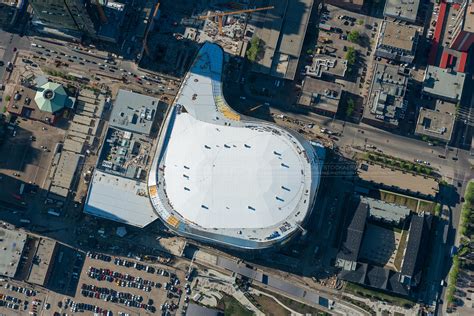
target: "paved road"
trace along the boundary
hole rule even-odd
[[[6,66],[9,61],[11,61],[14,55],[14,48],[20,49],[24,49],[28,47],[29,43],[28,38],[24,36],[20,37],[19,35],[6,32],[7,31],[0,30],[0,47],[5,51],[3,56],[4,57],[0,59],[3,60],[5,64],[4,66],[0,66],[0,79],[2,79],[4,75],[6,70]]]

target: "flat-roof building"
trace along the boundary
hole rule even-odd
[[[344,78],[347,70],[347,61],[343,59],[338,58],[320,54],[316,54],[313,59],[311,65],[305,66],[305,75],[315,78],[329,77],[332,78]]]
[[[387,0],[385,3],[384,12],[384,16],[413,23],[415,23],[417,19],[417,16],[420,3],[420,0]]]
[[[37,247],[32,262],[27,281],[30,283],[35,284],[42,286],[45,286],[48,280],[51,270],[53,261],[56,254],[55,250],[57,245],[56,241],[48,238],[38,238],[37,241]]]
[[[22,254],[27,238],[27,234],[24,233],[17,230],[11,230],[0,227],[0,246],[2,250],[2,254],[0,256],[0,275],[12,278],[14,277],[17,271]]]
[[[377,63],[374,68],[373,78],[370,87],[367,105],[364,110],[364,115],[363,119],[369,123],[386,127],[394,128],[398,127],[399,121],[405,117],[405,112],[409,103],[405,98],[405,93],[408,82],[408,78],[404,73],[400,73],[400,67]]]
[[[110,125],[127,131],[134,132],[146,135],[150,135],[154,124],[157,113],[159,103],[159,99],[134,92],[120,89],[122,90],[119,90],[114,103],[112,113],[109,121]]]
[[[146,183],[146,176],[150,166],[152,141],[146,138],[142,134],[121,130],[110,126],[106,133],[97,162],[96,168],[92,177],[84,209],[85,213],[96,216],[138,227],[143,227],[155,221],[158,217],[153,209],[148,196],[148,189]]]
[[[432,139],[441,141],[445,143],[449,143],[454,129],[455,119],[456,118],[454,113],[450,113],[442,112],[421,107],[419,111],[418,118],[415,131],[415,134],[422,136],[426,136]]]
[[[375,53],[376,56],[393,60],[405,63],[412,63],[415,57],[419,34],[417,28],[409,25],[388,21],[383,21]]]
[[[84,212],[91,215],[138,227],[144,227],[154,221],[158,218],[149,200],[147,187],[146,183],[116,175],[109,174],[97,169],[93,174],[84,208]]]
[[[333,115],[337,113],[342,92],[341,85],[334,83],[316,79],[307,76],[304,80],[301,94],[298,100],[299,105],[324,115]]]
[[[252,68],[253,71],[285,79],[293,80],[296,74],[297,67],[313,5],[314,0],[288,1],[290,0],[269,0],[268,6],[273,6],[273,9],[259,12],[254,12],[250,23],[254,24],[256,30],[254,36],[258,37],[264,43],[263,56],[256,61]]]
[[[328,4],[333,5],[337,7],[343,8],[354,11],[358,11],[361,10],[364,4],[364,0],[325,0],[324,4]]]
[[[463,91],[466,73],[456,72],[450,69],[445,69],[430,65],[426,68],[423,85],[423,94],[444,100],[456,103],[461,99]]]
[[[361,202],[367,204],[369,209],[369,215],[371,218],[379,221],[396,225],[400,224],[403,221],[409,216],[411,211],[408,207],[392,203],[387,202],[380,200],[368,197],[361,197]]]

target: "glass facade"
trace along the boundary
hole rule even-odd
[[[98,14],[96,6],[91,0],[30,0],[31,5],[37,18],[44,24],[54,28],[78,31],[90,36],[94,37],[99,25]]]

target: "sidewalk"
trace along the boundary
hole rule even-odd
[[[416,315],[418,310],[419,310],[419,305],[417,304],[416,303],[415,307],[410,310],[405,309],[399,306],[391,305],[385,303],[379,302],[374,302],[368,299],[363,298],[347,293],[343,294],[355,300],[357,300],[363,302],[372,308],[376,313],[376,315],[386,315],[382,312],[387,311],[392,315],[396,312],[405,315]]]
[[[291,313],[292,316],[294,315],[297,316],[304,315],[302,314],[297,312],[288,307],[282,303],[275,297],[272,295],[258,290],[254,288],[251,289],[252,294],[263,295],[264,295],[271,298],[280,305]]]

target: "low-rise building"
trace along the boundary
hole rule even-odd
[[[385,58],[405,63],[412,63],[415,57],[419,34],[417,28],[409,25],[388,21],[384,21],[381,28],[380,34],[376,48],[375,55],[379,57]]]
[[[0,227],[0,245],[2,250],[2,254],[0,257],[0,275],[5,276],[10,278],[14,278],[20,263],[25,244],[27,239],[27,235],[23,232],[6,229]]]
[[[415,214],[405,207],[368,198],[358,198],[350,220],[344,234],[344,238],[336,258],[336,267],[342,268],[339,274],[340,279],[404,296],[410,296],[413,289],[417,287],[421,281],[423,265],[425,261],[431,226],[432,216],[428,214]],[[402,232],[393,228],[403,226]]]
[[[364,4],[364,0],[325,0],[325,4],[335,5],[334,6],[346,9],[348,10],[357,11],[361,10]]]
[[[159,103],[159,99],[130,91],[124,90],[119,90],[113,108],[110,119],[110,125],[127,131],[134,132],[146,135],[150,135],[156,118]]]
[[[440,111],[438,107],[434,110],[422,107],[420,108],[417,122],[415,130],[416,135],[428,137],[445,143],[449,143],[454,129],[455,121],[455,104],[451,103],[452,107],[452,110],[448,112],[444,111]]]
[[[447,101],[456,103],[461,100],[463,91],[466,74],[464,73],[454,71],[451,69],[445,69],[435,66],[429,65],[425,73],[422,92],[424,95],[433,97]]]
[[[273,5],[272,10],[266,10],[254,13],[250,22],[255,27],[255,31],[254,35],[264,43],[264,47],[261,58],[258,58],[252,66],[253,71],[284,79],[293,80],[296,74],[297,67],[313,6],[314,0],[302,0],[297,2],[285,0],[270,0],[267,5]]]
[[[399,67],[390,65],[377,63],[374,68],[373,79],[371,83],[367,104],[364,110],[364,115],[363,120],[370,124],[379,125],[390,128],[397,128],[400,120],[404,119],[406,110],[409,102],[405,99],[406,88],[408,83],[408,78],[405,73],[401,72]]]
[[[312,64],[305,67],[304,74],[311,77],[316,78],[328,77],[331,78],[344,78],[345,74],[347,70],[347,61],[343,59],[338,58],[320,54],[316,54],[313,59]]]
[[[316,79],[309,77],[305,77],[303,84],[301,94],[298,100],[299,105],[318,113],[325,115],[334,115],[337,113],[342,93],[342,89],[339,84]]]
[[[420,3],[420,0],[387,0],[385,4],[384,11],[383,13],[385,17],[389,17],[394,19],[401,20],[412,23],[415,23],[417,19],[417,16]]]
[[[75,98],[69,96],[64,87],[59,83],[47,81],[46,78],[39,77],[35,86],[26,86],[16,85],[14,88],[15,93],[8,103],[7,110],[12,114],[47,123],[48,124],[54,124],[65,108],[73,108],[75,103]]]

